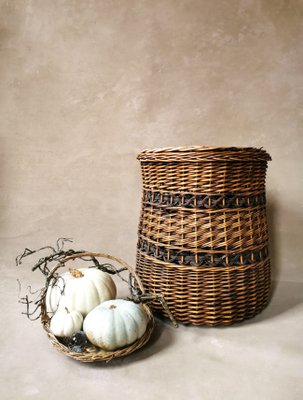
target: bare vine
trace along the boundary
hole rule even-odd
[[[21,312],[31,320],[38,320],[43,314],[43,309],[45,306],[45,300],[48,288],[58,286],[62,295],[64,292],[65,284],[64,280],[57,271],[61,267],[65,265],[64,260],[68,257],[86,252],[84,250],[64,249],[65,243],[72,242],[72,238],[59,238],[56,242],[56,246],[45,246],[35,250],[27,248],[21,254],[16,257],[16,266],[21,265],[25,258],[33,255],[45,250],[49,250],[50,254],[44,257],[39,258],[32,268],[32,272],[38,270],[45,276],[45,286],[33,292],[30,285],[27,288],[28,293],[21,297],[21,284],[18,279],[19,291],[19,303],[25,305],[25,312]],[[102,264],[95,256],[89,256],[85,255],[77,258],[92,264],[87,268],[95,268],[112,275],[116,275],[129,286],[130,296],[128,299],[136,303],[148,303],[156,300],[159,301],[175,327],[179,326],[178,325],[171,313],[163,296],[155,296],[144,293],[140,290],[132,273],[129,273],[127,280],[121,273],[127,271],[127,267],[117,268],[111,264],[107,263]],[[50,266],[55,264],[57,265],[53,268]]]

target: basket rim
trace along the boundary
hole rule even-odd
[[[78,361],[86,363],[101,362],[108,362],[115,358],[123,357],[128,355],[139,349],[145,345],[149,340],[152,334],[155,324],[153,315],[150,307],[143,303],[142,306],[145,310],[147,314],[148,318],[148,322],[146,330],[143,336],[128,346],[118,349],[114,351],[106,351],[101,349],[98,351],[91,353],[90,352],[76,353],[71,351],[63,344],[59,341],[55,335],[51,332],[49,324],[50,320],[49,318],[48,322],[45,318],[41,318],[41,323],[43,328],[46,332],[49,339],[54,348],[65,355]]]
[[[51,344],[60,352],[69,357],[82,362],[88,363],[105,361],[107,362],[115,358],[126,356],[144,346],[149,340],[153,331],[155,323],[153,314],[150,307],[144,303],[141,304],[147,315],[148,321],[146,330],[142,337],[141,337],[129,345],[114,351],[106,351],[101,349],[97,351],[77,353],[70,351],[64,344],[60,342],[50,329],[50,318],[46,311],[45,298],[42,305],[44,305],[40,320],[43,328],[46,332]],[[88,252],[83,252],[68,256],[55,267],[51,271],[50,275],[52,275],[60,268],[66,267],[65,263],[72,261],[78,258],[92,256],[108,259],[114,261],[127,268],[128,272],[133,275],[139,287],[144,290],[140,279],[133,268],[129,266],[126,262],[116,257],[104,253]]]
[[[149,149],[145,149],[137,155],[137,159],[143,162],[143,161],[180,162],[185,161],[189,162],[206,161],[271,161],[271,156],[262,148],[251,147],[221,146],[203,146],[196,145],[192,146],[169,147]]]

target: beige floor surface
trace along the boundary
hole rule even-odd
[[[1,371],[0,399],[5,400],[39,399],[43,400],[76,399],[134,399],[151,400],[155,399],[252,400],[301,400],[303,396],[303,325],[302,321],[303,309],[303,283],[279,282],[268,307],[260,315],[244,323],[225,328],[214,328],[181,326],[177,330],[166,321],[156,318],[156,328],[148,345],[124,359],[118,359],[111,362],[91,365],[83,364],[68,358],[53,349],[38,322],[31,322],[21,315],[22,307],[17,301],[18,294],[16,276],[20,275],[23,280],[31,274],[27,271],[15,272],[13,265],[8,274],[2,272],[1,287],[1,302],[4,306],[4,314],[2,318],[2,331],[0,347]]]

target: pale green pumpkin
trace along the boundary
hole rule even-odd
[[[104,302],[91,311],[84,320],[83,329],[89,341],[96,346],[106,350],[112,351],[131,344],[144,335],[148,322],[148,317],[143,307],[130,301],[119,299]]]

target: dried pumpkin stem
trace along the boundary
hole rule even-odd
[[[76,269],[72,268],[69,268],[69,271],[72,276],[76,278],[80,278],[84,276],[84,274],[80,271]]]

